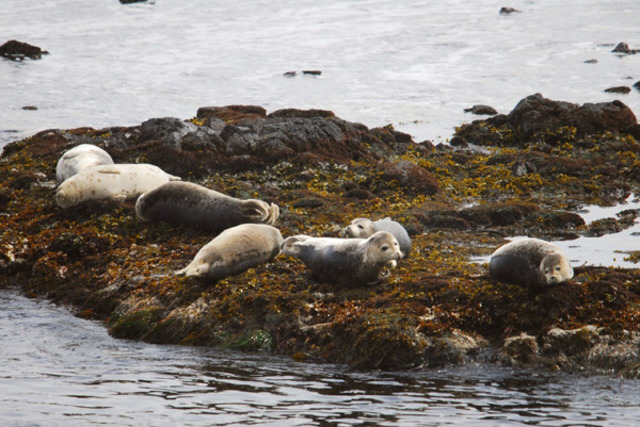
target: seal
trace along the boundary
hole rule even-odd
[[[194,183],[184,182],[168,182],[143,195],[137,200],[135,208],[137,216],[142,220],[158,222],[159,221],[209,232],[218,232],[245,223],[264,223],[270,225],[274,225],[279,215],[279,207],[273,203],[269,204],[261,200],[253,199],[242,200],[215,191]]]
[[[150,164],[114,164],[107,165],[90,166],[64,181],[58,187],[55,198],[58,205],[63,208],[74,206],[89,200],[102,200],[109,199],[119,201],[137,197],[167,182],[181,178],[168,174],[158,167]]]
[[[283,237],[278,229],[269,225],[261,224],[242,224],[225,230],[200,249],[189,265],[183,269],[175,272],[176,275],[183,275],[204,278],[211,280],[217,280],[240,273],[248,269],[269,261],[276,257],[281,251],[281,247],[283,243]]]
[[[313,237],[305,235],[298,235],[286,238],[283,244],[283,253],[300,259],[311,271],[312,277],[321,282],[338,284],[348,287],[355,287],[375,283],[389,275],[388,269],[396,267],[396,260],[400,259],[403,255],[395,238],[391,233],[384,231],[379,231],[367,238],[333,238]]]
[[[86,168],[91,166],[112,164],[114,163],[110,155],[104,150],[94,145],[88,144],[81,144],[63,153],[58,162],[56,168],[56,178],[59,184],[62,182]]]
[[[412,242],[407,231],[401,224],[387,217],[376,221],[372,221],[366,218],[357,218],[352,221],[350,225],[342,229],[340,233],[341,236],[356,238],[368,238],[376,232],[379,231],[386,231],[392,234],[396,239],[405,258],[409,255],[412,246]]]
[[[532,287],[558,284],[571,279],[574,273],[569,261],[557,246],[549,242],[534,238],[527,238],[511,242],[500,247],[492,254],[489,267],[490,276],[495,280],[516,284],[527,287]]]

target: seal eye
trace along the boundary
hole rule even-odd
[[[381,249],[383,251],[387,251],[389,249],[388,246],[384,245],[386,246],[382,246]]]
[[[365,228],[361,225],[358,225],[359,230],[360,229],[364,229]]]

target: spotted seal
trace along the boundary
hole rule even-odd
[[[94,145],[88,144],[80,144],[64,153],[58,161],[56,168],[56,178],[59,184],[62,182],[86,168],[91,166],[112,164],[114,163],[110,155],[104,150]]]
[[[407,231],[401,224],[387,217],[383,219],[375,221],[365,218],[357,218],[352,221],[350,225],[342,229],[340,233],[343,236],[357,238],[368,238],[376,232],[379,231],[386,231],[392,234],[396,239],[405,258],[409,255],[412,246],[412,242]]]
[[[574,273],[569,261],[557,246],[544,240],[533,238],[527,238],[519,240],[515,240],[500,247],[492,254],[489,269],[490,276],[496,280],[530,287],[535,286],[554,285],[571,279]]]
[[[101,200],[108,199],[120,201],[136,197],[157,187],[167,182],[181,179],[178,177],[168,174],[158,167],[150,164],[113,164],[86,167],[76,174],[67,179],[58,186],[55,197],[57,204],[63,208],[74,206],[89,200]]]
[[[277,228],[264,224],[242,224],[225,230],[200,249],[191,262],[183,269],[174,274],[204,278],[211,280],[217,280],[240,273],[250,268],[272,260],[280,253],[283,242],[283,237]]]
[[[218,192],[197,184],[188,182],[169,182],[143,195],[137,200],[135,209],[138,217],[143,220],[156,222],[161,221],[173,224],[210,232],[219,232],[243,223],[262,223],[270,225],[274,225],[279,215],[279,209],[277,205],[254,199],[241,200]]]
[[[396,266],[396,261],[403,256],[398,243],[391,233],[384,231],[379,231],[367,238],[335,238],[313,237],[305,235],[297,235],[285,239],[283,245],[283,253],[300,259],[311,271],[314,278],[321,282],[342,284],[347,287],[354,287],[377,282],[388,274],[387,270]]]

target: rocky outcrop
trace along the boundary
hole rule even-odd
[[[541,290],[491,281],[483,264],[472,260],[488,256],[510,236],[525,234],[544,238],[563,239],[614,232],[633,225],[638,212],[629,212],[615,220],[586,226],[577,211],[585,203],[613,203],[640,191],[640,144],[633,133],[615,131],[632,122],[625,108],[612,103],[582,107],[536,98],[523,100],[512,113],[464,125],[460,130],[468,144],[436,149],[390,127],[372,128],[343,120],[324,110],[281,110],[269,114],[259,106],[202,107],[194,119],[152,118],[138,126],[101,129],[48,130],[6,146],[0,159],[0,285],[20,287],[25,293],[74,307],[80,316],[102,320],[113,336],[159,343],[229,347],[240,350],[277,352],[299,360],[340,362],[358,369],[405,369],[417,366],[433,367],[482,361],[568,370],[586,368],[598,372],[640,372],[634,364],[640,328],[640,270],[579,266],[570,282]],[[271,262],[213,283],[172,274],[187,265],[202,246],[216,236],[173,225],[138,221],[133,203],[93,202],[62,210],[54,203],[56,161],[64,151],[82,143],[95,144],[107,150],[115,162],[149,162],[173,174],[238,198],[257,198],[281,207],[277,226],[285,237],[297,234],[334,236],[355,217],[391,218],[403,224],[413,238],[412,255],[400,261],[383,283],[347,290],[315,281],[301,261],[280,255]],[[596,115],[597,120],[576,130],[577,117]],[[478,149],[474,144],[492,146],[490,150]],[[537,128],[536,119],[551,127]]]

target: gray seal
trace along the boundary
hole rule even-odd
[[[527,287],[532,287],[558,284],[571,279],[574,273],[569,261],[557,246],[549,242],[534,238],[527,238],[511,242],[500,247],[492,254],[489,267],[490,275],[494,280],[511,283]]]
[[[409,255],[412,246],[412,242],[406,229],[399,223],[388,218],[375,221],[365,218],[357,218],[352,221],[350,225],[342,229],[340,234],[345,237],[360,238],[368,238],[376,232],[379,231],[386,231],[392,234],[398,242],[405,258]]]
[[[283,239],[279,230],[271,226],[263,224],[242,224],[223,231],[206,245],[201,248],[189,265],[174,274],[204,278],[213,281],[241,273],[248,269],[267,262],[273,259],[280,253]]]
[[[367,238],[335,238],[313,237],[305,235],[297,235],[285,239],[283,245],[283,254],[301,259],[311,271],[313,278],[320,282],[338,284],[347,287],[355,287],[375,283],[384,278],[389,274],[388,270],[396,266],[396,261],[403,256],[398,243],[391,233],[384,231],[380,231]]]
[[[274,225],[279,215],[279,209],[277,205],[254,199],[241,200],[215,191],[194,183],[181,182],[169,182],[155,189],[140,196],[136,203],[135,210],[138,217],[143,220],[155,222],[163,222],[209,232],[218,232],[245,223],[262,223],[270,225]]]

